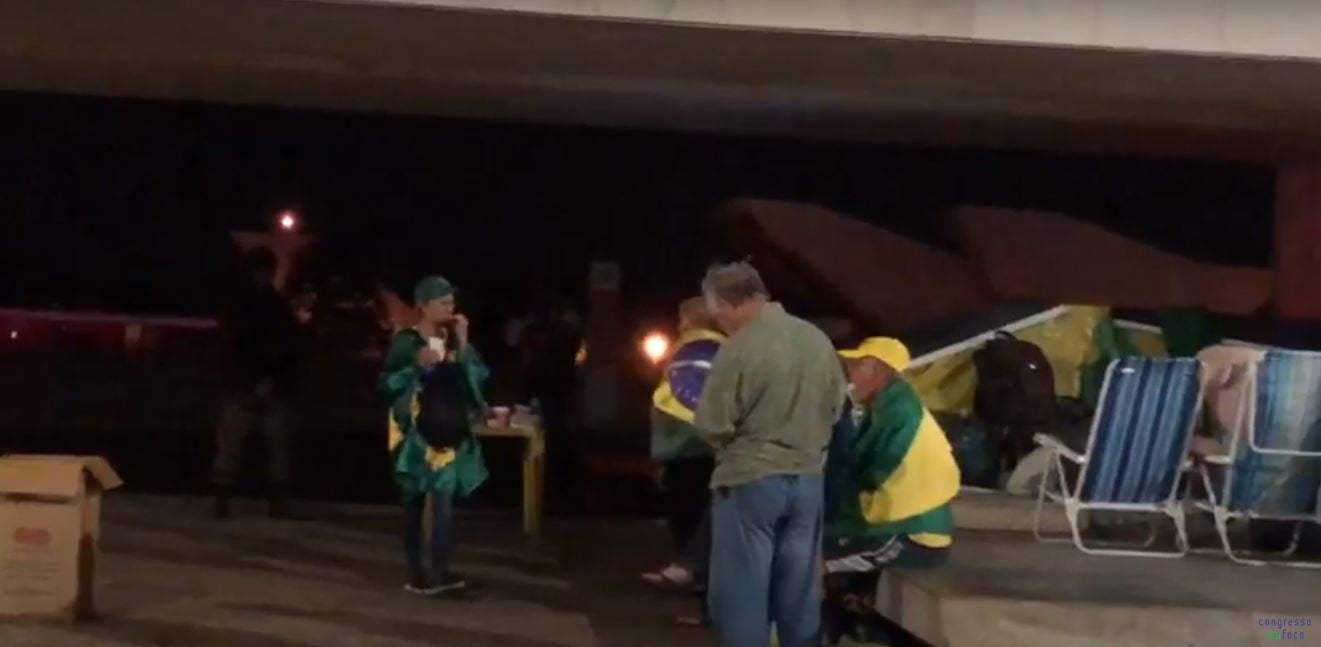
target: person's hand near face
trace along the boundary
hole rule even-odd
[[[422,307],[424,319],[436,324],[449,324],[455,317],[456,301],[453,295],[449,295],[441,298],[433,299],[425,303]]]
[[[469,340],[469,320],[465,315],[455,313],[452,319],[457,342],[457,347],[460,349],[467,347]]]
[[[469,324],[467,317],[456,312],[456,300],[452,294],[444,297],[430,300],[421,307],[424,323],[429,325],[433,331],[431,334],[443,334],[447,328],[451,328],[459,348],[464,348],[468,344]],[[436,352],[437,359],[427,359],[432,364],[445,360],[443,354]],[[427,367],[431,364],[424,363],[423,354],[419,354],[418,361]]]

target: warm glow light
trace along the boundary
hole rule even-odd
[[[12,340],[17,340],[20,334],[16,331],[11,331],[8,337]]]
[[[659,333],[650,333],[643,340],[641,348],[644,355],[653,363],[659,363],[669,352],[670,342],[666,335]]]
[[[584,366],[588,357],[586,344],[582,343],[575,356],[575,365],[580,366]]]
[[[286,231],[293,231],[297,225],[297,219],[295,215],[292,211],[285,211],[280,214],[278,221],[280,228]]]

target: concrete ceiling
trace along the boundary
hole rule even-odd
[[[639,128],[670,129],[947,146],[992,147],[1267,161],[1312,160],[1321,155],[1321,64],[1298,60],[1251,59],[670,25],[532,14],[293,0],[7,0],[0,4],[0,88],[19,90]]]

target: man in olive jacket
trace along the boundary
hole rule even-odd
[[[761,647],[769,644],[772,621],[781,647],[819,645],[821,585],[818,556],[822,538],[823,464],[832,429],[841,411],[847,385],[841,365],[827,336],[814,326],[789,314],[771,299],[757,271],[746,262],[712,267],[703,282],[703,295],[718,324],[730,337],[717,354],[696,412],[695,424],[703,438],[716,449],[717,466],[713,474],[712,532],[709,602],[714,625],[725,647]]]

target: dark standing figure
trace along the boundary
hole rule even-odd
[[[517,319],[511,319],[506,322],[503,333],[503,342],[493,355],[493,370],[488,392],[488,402],[494,405],[511,406],[528,402],[526,379],[527,358],[523,344],[524,332],[524,322]]]
[[[290,305],[274,284],[276,258],[269,249],[261,248],[248,253],[244,259],[247,281],[221,318],[225,397],[217,432],[217,446],[213,475],[215,489],[214,516],[221,520],[230,516],[229,501],[241,463],[246,437],[254,425],[260,424],[267,439],[269,513],[273,518],[289,518],[289,495],[290,476],[286,411],[296,371],[299,325]]]
[[[577,390],[577,371],[576,358],[582,343],[581,323],[576,315],[564,304],[560,303],[550,309],[548,313],[533,324],[528,332],[531,354],[528,381],[529,395],[540,403],[542,423],[546,432],[549,467],[552,480],[563,497],[561,503],[573,508],[581,503],[582,483],[580,447],[571,425],[572,404]]]

